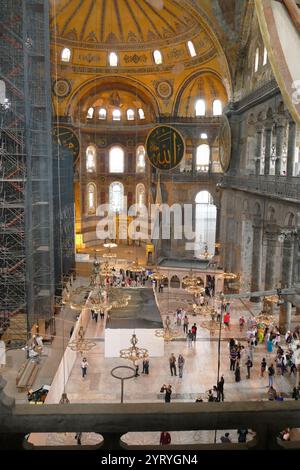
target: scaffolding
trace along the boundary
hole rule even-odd
[[[40,318],[50,320],[54,310],[54,289],[53,202],[53,184],[51,120],[50,49],[48,0],[0,0],[1,15],[0,22],[0,79],[4,82],[9,106],[1,106],[0,115],[0,333],[4,332],[4,338],[13,341],[26,340],[32,325]]]

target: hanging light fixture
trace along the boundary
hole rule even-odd
[[[113,249],[111,248],[116,248],[118,246],[117,243],[111,241],[107,239],[103,245],[106,248]]]
[[[195,286],[200,285],[201,281],[201,279],[200,281],[194,272],[193,274],[192,268],[189,272],[188,276],[186,276],[183,280],[183,285],[184,283],[186,287],[185,288],[189,286]]]
[[[238,276],[234,273],[230,272],[224,272],[222,275],[223,279],[226,280],[233,280],[237,279]]]
[[[132,361],[135,366],[136,361],[144,359],[148,357],[149,355],[148,350],[144,348],[140,348],[137,346],[138,340],[138,339],[135,333],[133,333],[132,337],[130,341],[130,342],[132,346],[128,348],[120,350],[120,358],[126,359]]]
[[[185,291],[191,294],[196,296],[202,294],[204,291],[205,293],[205,288],[199,285],[190,285],[185,288]]]
[[[207,260],[207,259],[212,257],[213,256],[210,252],[209,254],[208,247],[208,246],[209,245],[205,244],[204,250],[202,254],[200,255],[203,257]]]
[[[167,277],[163,272],[161,272],[158,266],[156,266],[153,271],[151,275],[148,277],[152,280],[156,280],[154,281],[160,282],[168,278]]]
[[[128,271],[135,273],[140,273],[145,271],[145,267],[139,264],[138,259],[137,257],[136,259],[133,263],[128,265],[127,267]]]
[[[165,329],[161,329],[155,330],[155,336],[159,338],[163,338],[165,340],[163,341],[169,342],[180,336],[182,334],[177,330],[169,328],[163,328]]]
[[[96,343],[92,342],[91,340],[82,338],[78,338],[78,339],[72,341],[68,343],[68,347],[72,350],[78,352],[79,352],[82,354],[89,351],[96,346]]]

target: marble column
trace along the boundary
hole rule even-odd
[[[221,212],[219,207],[217,205],[216,208],[216,227],[215,244],[220,243],[220,238],[221,220]],[[220,251],[220,249],[216,247],[215,250],[215,255],[219,255]]]
[[[264,175],[266,176],[270,174],[270,162],[271,158],[272,140],[272,125],[271,123],[267,123],[265,129],[265,134],[266,138],[265,143],[265,156],[264,171]]]
[[[281,175],[282,162],[283,148],[284,138],[285,124],[285,120],[281,118],[277,118],[276,129],[276,154],[275,169],[275,173],[276,177]]]
[[[265,290],[269,290],[274,289],[275,269],[276,245],[277,247],[277,235],[274,233],[270,233],[267,237],[266,263],[265,280]]]
[[[262,149],[263,143],[263,130],[262,126],[258,126],[256,129],[256,143],[255,158],[256,156],[255,165],[255,172],[256,176],[259,176],[260,175],[261,167]]]
[[[295,157],[296,145],[296,125],[294,121],[290,119],[289,123],[288,136],[288,140],[287,161],[287,176],[293,176],[294,168]]]
[[[288,239],[284,241],[283,248],[282,271],[282,280],[281,284],[282,288],[291,287],[293,280],[294,253],[294,240]],[[291,302],[285,300],[284,304],[280,305],[279,326],[281,333],[284,333],[290,329],[291,319],[292,306]]]
[[[196,159],[197,149],[197,145],[195,144],[193,144],[192,153],[192,173],[195,173],[196,171]]]
[[[262,253],[262,249],[263,231],[262,226],[258,225],[253,226],[253,240],[252,263],[251,286],[251,292],[256,292],[261,290],[261,285]],[[252,297],[250,300],[254,302],[259,302],[261,298],[257,297]]]

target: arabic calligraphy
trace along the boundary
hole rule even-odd
[[[150,162],[155,168],[162,170],[169,170],[174,168],[179,164],[183,157],[185,148],[183,139],[180,133],[174,127],[162,125],[164,126],[158,126],[149,133],[146,143],[147,154]]]

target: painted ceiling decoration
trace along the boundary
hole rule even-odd
[[[51,0],[52,16],[51,27],[55,24],[57,38],[67,43],[78,42],[97,48],[100,44],[107,45],[122,46],[137,43],[150,46],[160,41],[171,40],[178,42],[187,34],[191,36],[199,31],[199,24],[192,12],[183,9],[179,1],[169,0],[163,0],[163,8],[157,8],[156,3],[149,0]]]

